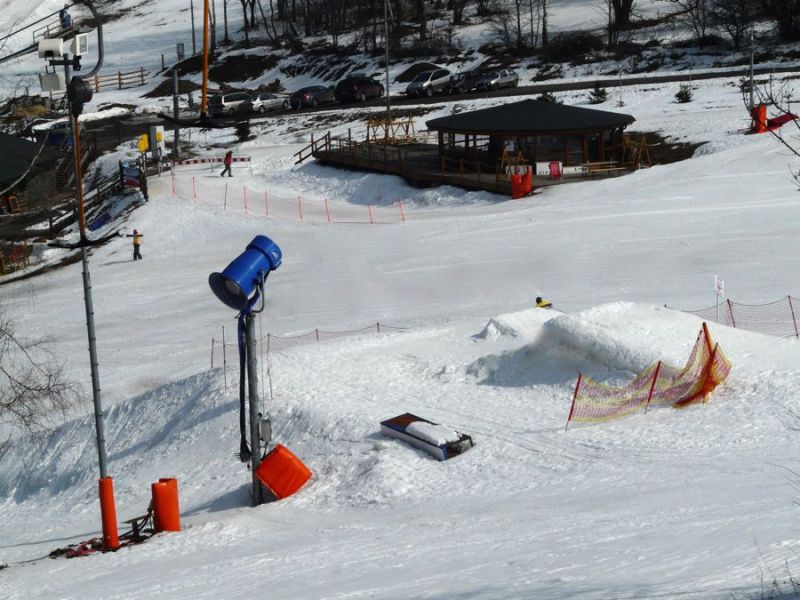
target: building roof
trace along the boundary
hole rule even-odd
[[[521,101],[435,119],[426,122],[428,129],[447,132],[496,135],[507,134],[519,135],[591,131],[611,129],[628,125],[636,120],[630,115],[566,105],[538,100],[529,99]]]
[[[40,143],[27,140],[8,134],[0,132],[0,183],[8,183],[20,177],[27,169],[39,150]],[[44,147],[32,172],[38,172],[52,165],[52,162],[65,155],[49,147]]]

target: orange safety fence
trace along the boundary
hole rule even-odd
[[[619,388],[597,382],[579,374],[567,423],[567,428],[570,421],[587,422],[596,422],[623,417],[643,408],[645,412],[651,403],[670,404],[676,408],[702,401],[721,383],[727,378],[732,366],[718,344],[714,344],[708,331],[708,326],[704,323],[686,364],[682,369],[668,365],[660,361],[644,370],[631,382]]]
[[[738,303],[728,300],[712,307],[696,310],[683,310],[682,312],[695,315],[707,321],[714,321],[727,326],[784,338],[800,338],[800,331],[798,324],[800,305],[800,300],[789,295],[785,298],[770,303],[754,305]]]
[[[178,177],[173,172],[171,176],[172,197],[227,211],[234,211],[251,217],[290,219],[316,224],[386,224],[405,223],[406,216],[402,200],[388,201],[380,204],[367,202],[336,206],[327,199],[309,199],[300,195],[293,197],[277,195],[271,192],[229,182],[212,183],[222,178],[209,176]]]

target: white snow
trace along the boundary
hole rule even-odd
[[[637,131],[659,131],[673,139],[705,143],[695,158],[611,179],[549,187],[522,201],[447,187],[414,190],[397,178],[294,163],[293,154],[323,130],[309,114],[281,115],[252,126],[253,138],[235,149],[253,160],[250,167],[234,165],[234,178],[221,180],[217,168],[177,168],[174,193],[169,173],[150,180],[151,200],[126,215],[123,227],[144,232],[143,261],[132,263],[129,239],[94,248],[90,258],[108,456],[120,523],[147,511],[151,483],[165,476],[178,478],[183,529],[116,552],[69,560],[45,558],[49,551],[99,535],[98,464],[79,263],[0,287],[0,307],[30,339],[47,338],[69,375],[82,384],[84,401],[67,419],[41,435],[17,437],[0,457],[0,563],[0,595],[4,598],[403,598],[757,598],[764,587],[800,572],[796,518],[800,344],[710,323],[711,334],[734,365],[729,378],[705,404],[678,410],[660,407],[603,424],[565,426],[578,372],[617,385],[657,360],[683,365],[702,325],[695,317],[662,307],[701,308],[714,304],[714,274],[724,279],[731,299],[755,305],[798,294],[797,257],[800,250],[800,203],[791,175],[797,160],[770,137],[743,135],[749,122],[734,79],[697,82],[692,104],[674,103],[675,85],[624,88],[622,109],[614,98],[598,108],[633,114]],[[307,334],[309,343],[259,352],[260,398],[273,423],[274,441],[285,445],[311,469],[314,477],[297,494],[280,502],[250,507],[250,474],[238,460],[238,374],[233,315],[208,290],[208,273],[221,270],[258,234],[269,235],[283,250],[283,265],[268,278],[265,310],[258,319],[259,337]],[[408,411],[473,437],[475,448],[442,463],[380,433],[380,421]],[[193,150],[213,157],[237,142],[234,130],[192,132]],[[363,138],[365,125],[346,112],[332,133]],[[144,45],[109,26],[109,47]],[[130,140],[98,168],[106,170],[133,152]],[[577,19],[577,3],[554,2],[552,11]],[[532,308],[537,294],[550,299],[561,312]],[[173,28],[166,2],[148,4]],[[586,103],[584,92],[558,94],[568,104]],[[451,112],[445,102],[415,124]],[[489,101],[458,101],[465,110],[487,106]],[[219,352],[223,326],[227,340],[225,370]],[[314,331],[343,332],[316,343]]]

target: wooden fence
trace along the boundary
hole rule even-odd
[[[99,92],[105,89],[125,89],[142,86],[146,84],[150,73],[142,67],[133,71],[96,75],[86,80],[91,86],[94,92]]]

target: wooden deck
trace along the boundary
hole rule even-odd
[[[412,186],[427,187],[438,185],[450,185],[469,190],[483,190],[507,196],[511,196],[511,185],[508,175],[498,173],[496,164],[492,164],[484,157],[467,157],[461,158],[440,156],[437,145],[411,141],[404,143],[356,142],[349,139],[332,139],[328,133],[297,154],[299,163],[312,155],[319,163],[341,168],[393,174],[402,177]],[[593,169],[587,166],[581,173],[565,174],[558,178],[533,175],[534,189],[545,186],[576,181],[585,181],[587,177],[601,178],[623,174],[632,170],[625,167],[604,165],[603,169]]]

